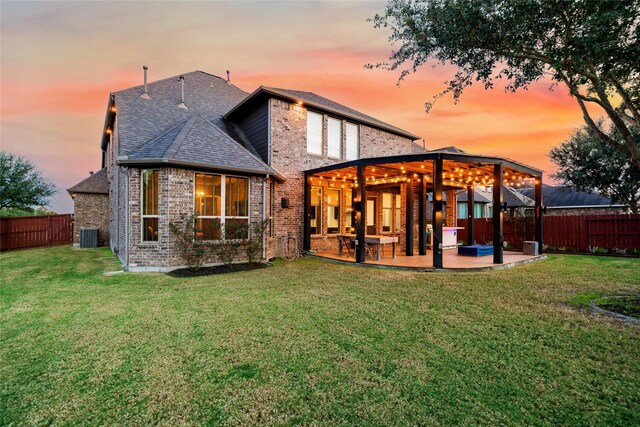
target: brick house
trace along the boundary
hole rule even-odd
[[[70,189],[75,196],[76,230],[99,223],[101,240],[108,244],[125,267],[134,271],[165,271],[182,265],[168,228],[170,223],[179,221],[181,213],[195,212],[205,233],[211,222],[253,222],[271,220],[266,234],[264,257],[268,259],[278,255],[277,241],[291,233],[302,242],[303,216],[304,170],[357,158],[411,153],[424,150],[414,143],[418,136],[310,92],[261,87],[249,95],[225,79],[199,71],[148,83],[146,84],[110,93],[101,143],[103,169]],[[97,176],[104,178],[100,193],[83,193],[78,189],[88,181],[96,181]],[[331,224],[325,221],[318,232],[316,248],[327,242],[326,233]],[[340,193],[341,201],[329,200],[325,191],[322,203],[338,203],[345,207],[346,192]],[[344,209],[338,214],[346,228],[346,213]]]
[[[471,207],[475,185],[493,185],[494,263],[503,264],[502,225],[502,189],[510,180],[534,182],[537,239],[542,247],[541,171],[507,159],[465,153],[453,147],[430,151],[415,143],[419,136],[310,92],[260,86],[252,93],[243,92],[227,79],[197,71],[147,84],[147,71],[145,66],[144,85],[110,93],[101,143],[103,169],[87,180],[105,179],[108,192],[100,192],[101,203],[96,203],[75,188],[76,230],[94,224],[97,217],[103,221],[101,235],[125,267],[132,271],[165,271],[181,267],[181,260],[169,224],[180,222],[182,214],[196,213],[202,239],[214,241],[237,238],[230,229],[236,225],[269,224],[263,237],[263,258],[268,259],[282,254],[282,240],[292,235],[304,250],[332,252],[345,234],[354,246],[354,262],[365,262],[367,239],[378,239],[377,254],[380,259],[381,240],[391,240],[402,246],[406,257],[413,256],[416,242],[420,256],[426,255],[427,222],[432,222],[434,242],[432,268],[443,268],[443,226],[457,226],[456,194],[466,187]],[[432,213],[427,214],[427,190],[433,193]],[[444,214],[442,201],[444,196],[453,202]],[[473,234],[473,220],[468,230]]]
[[[98,228],[98,245],[102,246],[108,244],[109,228],[109,185],[107,177],[107,169],[104,168],[95,173],[91,172],[90,176],[67,190],[74,201],[74,221],[76,225],[81,224],[82,227],[93,227]],[[73,242],[74,246],[78,246],[80,241],[80,226],[74,228]]]

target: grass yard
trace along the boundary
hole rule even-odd
[[[272,268],[218,276],[178,279],[162,274],[101,274],[119,267],[108,250],[78,250],[62,247],[0,254],[0,425],[86,424],[137,425],[374,425],[640,425],[640,328],[571,306],[582,294],[640,293],[640,259],[552,255],[548,260],[508,270],[482,273],[419,273],[357,268],[311,259],[278,263]]]

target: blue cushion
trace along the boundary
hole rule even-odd
[[[458,246],[458,255],[471,256],[487,256],[493,254],[493,246],[479,245],[470,245],[466,246]]]

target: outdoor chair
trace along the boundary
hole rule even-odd
[[[368,254],[370,258],[375,259],[377,255],[377,245],[375,245],[369,244],[365,242],[365,253],[367,256]]]
[[[351,241],[350,239],[346,239],[342,236],[338,236],[338,240],[342,250],[346,249],[349,256],[352,256],[353,254],[352,252]]]

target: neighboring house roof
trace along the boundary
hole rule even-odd
[[[91,174],[91,175],[67,190],[69,194],[80,193],[107,194],[109,194],[109,190],[107,172],[107,168],[103,168],[99,171]]]
[[[315,108],[322,111],[334,114],[400,135],[413,140],[421,139],[420,137],[402,129],[384,122],[353,109],[311,92],[279,88],[261,86],[228,112],[224,117],[231,118],[239,113],[243,110],[250,107],[252,103],[260,102],[269,97],[275,97],[287,100],[296,103],[301,103],[306,107]]]
[[[534,200],[517,191],[511,187],[503,186],[502,189],[503,202],[506,202],[508,207],[527,207],[534,206],[535,204]],[[474,203],[492,203],[492,192],[483,190],[477,187],[474,189]],[[467,202],[467,191],[463,191],[457,194],[457,202]]]
[[[590,193],[579,191],[571,187],[566,187],[543,185],[542,190],[543,204],[548,207],[574,207],[607,206],[614,206],[613,202],[609,199],[597,193]],[[533,197],[534,188],[527,187],[520,190],[521,193],[530,197]]]
[[[492,203],[491,193],[483,191],[479,191],[479,189],[475,187],[474,194],[474,203]],[[467,190],[463,190],[457,194],[457,202],[467,202],[468,198],[467,197]]]
[[[465,151],[458,148],[454,146],[448,146],[446,147],[442,147],[438,149],[432,150],[427,150],[430,152],[436,152],[455,153],[462,154],[466,153]]]
[[[195,167],[205,167],[213,165],[218,169],[250,173],[260,173],[278,176],[278,172],[266,164],[255,155],[245,149],[235,140],[209,120],[198,114],[194,114],[155,138],[149,141],[127,156],[120,159],[120,164],[153,163],[171,163]]]

